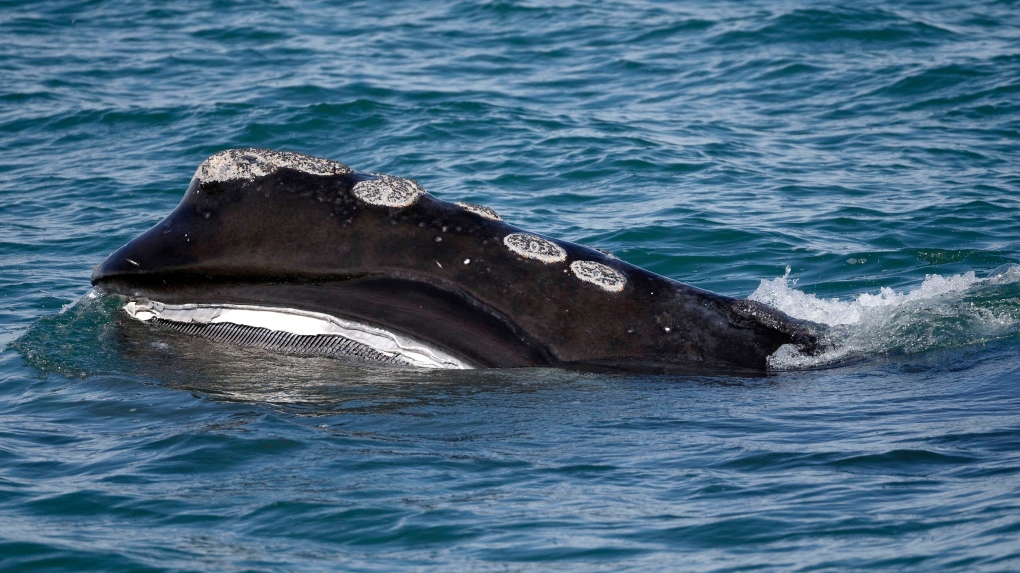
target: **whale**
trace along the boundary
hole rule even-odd
[[[506,222],[495,210],[473,203],[444,201],[428,193],[413,179],[354,170],[340,162],[290,151],[246,148],[222,150],[200,164],[180,203],[163,220],[108,256],[95,268],[91,280],[96,290],[120,297],[127,315],[151,325],[217,341],[252,345],[284,352],[322,354],[351,360],[423,368],[490,368],[555,367],[691,373],[765,373],[769,356],[786,344],[805,354],[817,351],[821,326],[794,318],[761,303],[717,294],[664,277],[621,260],[609,252],[528,231]]]

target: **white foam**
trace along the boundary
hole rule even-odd
[[[825,351],[815,356],[803,356],[792,346],[783,347],[770,358],[770,366],[781,369],[817,366],[861,356],[891,352],[919,352],[935,348],[971,344],[1008,335],[1017,331],[1020,326],[1020,308],[991,308],[966,298],[986,287],[998,287],[1020,283],[1020,265],[1007,265],[994,271],[984,278],[979,278],[974,271],[946,277],[936,274],[928,275],[917,288],[902,293],[883,286],[876,294],[864,293],[851,300],[818,297],[793,288],[796,281],[789,279],[789,268],[784,276],[770,280],[764,280],[749,298],[776,308],[793,317],[819,323],[830,327],[823,337]]]

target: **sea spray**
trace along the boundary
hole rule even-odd
[[[901,293],[887,287],[881,288],[877,294],[863,293],[853,300],[827,299],[794,288],[796,280],[790,278],[790,267],[783,276],[771,280],[763,279],[749,299],[768,304],[794,317],[826,325],[822,345],[827,349],[813,356],[802,355],[792,344],[782,347],[769,358],[769,367],[776,370],[818,367],[872,355],[917,352],[976,344],[1016,334],[1020,328],[1020,264],[1002,265],[981,279],[972,271],[946,277],[930,273],[916,289]]]

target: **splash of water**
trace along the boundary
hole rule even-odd
[[[902,293],[883,286],[877,294],[864,293],[852,300],[826,299],[795,289],[788,266],[785,276],[764,280],[749,298],[769,305],[797,318],[828,326],[822,337],[825,350],[814,356],[801,355],[792,344],[782,347],[768,359],[770,367],[777,370],[817,367],[871,355],[899,353],[911,353],[976,344],[1020,333],[1020,265],[1003,265],[982,278],[972,271],[952,276],[928,275],[918,288]]]

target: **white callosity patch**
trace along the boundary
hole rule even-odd
[[[359,199],[371,205],[390,207],[405,207],[411,205],[426,192],[415,181],[387,175],[377,175],[375,179],[367,180],[356,183],[352,190],[353,194]]]
[[[314,157],[296,152],[279,151],[255,148],[225,150],[210,157],[200,165],[195,175],[199,182],[221,182],[241,179],[250,180],[268,175],[282,168],[287,168],[315,175],[331,175],[351,173],[351,169],[344,164],[327,159]]]
[[[359,343],[387,356],[398,357],[412,365],[427,368],[470,369],[470,365],[439,349],[409,337],[368,325],[324,314],[294,309],[240,305],[203,305],[197,304],[171,305],[152,301],[129,301],[123,308],[131,316],[142,321],[159,319],[183,323],[216,324],[232,324],[254,327],[306,336],[324,335],[341,336]]]
[[[592,261],[579,260],[571,263],[570,268],[574,275],[581,280],[595,285],[607,291],[614,292],[621,292],[624,288],[627,282],[625,276],[620,272],[604,264]]]
[[[456,205],[467,211],[471,212],[485,218],[492,220],[501,221],[502,219],[496,211],[488,207],[476,204],[464,202],[457,202]]]
[[[540,261],[548,264],[566,261],[566,251],[551,241],[535,235],[524,233],[514,233],[504,237],[504,243],[509,250],[520,256]]]

